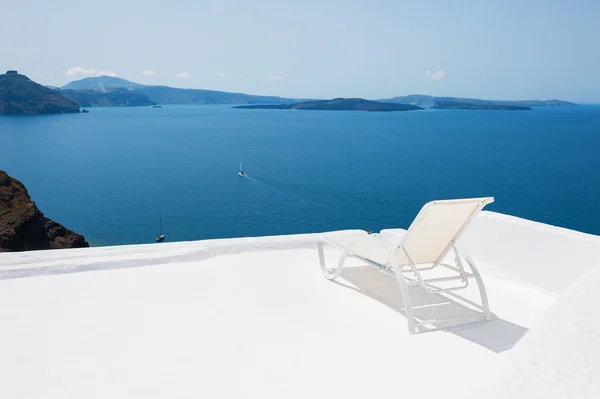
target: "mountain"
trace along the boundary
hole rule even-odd
[[[136,90],[132,90],[121,88],[115,88],[106,91],[84,90],[61,90],[61,94],[70,99],[76,102],[83,107],[106,106],[148,106],[156,104],[145,95]]]
[[[44,216],[31,199],[25,186],[19,181],[11,177],[4,171],[0,170],[0,252],[7,251],[18,251],[47,249],[70,248],[88,247],[89,245],[83,236],[72,231]]]
[[[527,106],[531,107],[550,106],[564,106],[569,107],[578,106],[578,104],[566,101],[554,99],[549,100],[534,100],[512,101],[494,101],[495,104],[512,105]]]
[[[468,104],[477,104],[504,105],[530,107],[549,106],[577,106],[577,104],[571,102],[553,99],[551,100],[534,100],[514,101],[492,100],[486,100],[469,98],[449,97],[438,97],[426,95],[414,94],[412,95],[394,97],[380,100],[381,102],[392,103],[400,103],[416,105],[428,108],[433,107],[436,102],[448,102]]]
[[[198,89],[182,89],[165,86],[145,86],[137,90],[146,95],[151,100],[161,104],[258,104],[262,103],[269,104],[279,104],[287,102],[298,102],[299,100],[270,96],[261,96],[255,95]]]
[[[75,102],[65,97],[58,92],[49,88],[36,83],[31,80],[26,76],[20,74],[16,71],[11,70],[4,74],[0,74],[0,115],[5,114],[46,114],[69,113],[78,113],[80,106]]]
[[[400,96],[384,99],[379,100],[380,102],[389,103],[401,103],[414,105],[427,108],[432,106],[436,102],[435,97],[426,95],[408,95],[406,96]]]
[[[149,104],[157,103],[162,104],[257,104],[261,103],[272,104],[279,104],[289,102],[299,102],[300,100],[290,99],[272,96],[261,96],[210,90],[196,89],[183,89],[166,86],[159,86],[143,85],[119,78],[107,76],[102,76],[91,78],[87,78],[71,82],[61,87],[61,92],[67,96],[78,101],[82,101],[82,106],[109,106],[132,105],[145,105],[144,100]],[[105,96],[101,93],[112,93],[124,89],[130,90],[132,96],[138,95],[137,100],[130,104],[123,103],[123,91]],[[86,94],[74,93],[85,89]]]
[[[100,76],[98,77],[90,77],[79,80],[73,81],[61,87],[64,90],[94,90],[103,91],[118,88],[134,89],[144,86],[121,78],[109,76]]]
[[[321,110],[340,111],[338,110],[353,111],[383,112],[417,110],[422,110],[422,108],[417,106],[412,105],[388,103],[377,102],[358,98],[336,98],[331,100],[320,100],[304,102],[293,104],[256,105],[247,105],[233,107],[239,109],[285,109],[308,110]]]
[[[263,96],[229,92],[199,89],[185,89],[163,86],[143,85],[120,78],[108,76],[86,78],[71,82],[61,87],[63,93],[76,101],[81,101],[81,106],[119,106],[159,104],[275,104],[286,105],[294,103],[307,102],[307,99],[295,99],[272,96]],[[558,100],[497,101],[454,97],[438,97],[426,95],[413,94],[374,101],[383,103],[408,104],[425,108],[433,107],[436,101],[472,104],[490,104],[532,107],[543,106],[577,106],[574,103]],[[120,89],[126,89],[136,94],[125,96],[123,91],[117,91]],[[74,93],[75,90],[87,90],[87,94]],[[112,93],[105,95],[100,93]]]
[[[522,106],[503,104],[473,103],[462,102],[444,101],[436,101],[431,108],[438,109],[456,109],[479,110],[531,110],[531,108],[527,106]]]

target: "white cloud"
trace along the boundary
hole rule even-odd
[[[151,70],[146,70],[142,71],[142,73],[144,76],[157,76],[157,73],[155,71]]]
[[[178,78],[185,79],[191,78],[191,75],[186,72],[176,72],[178,73],[174,73],[174,76]]]
[[[103,75],[115,77],[118,75],[111,71],[97,70],[90,68],[88,69],[76,66],[66,70],[65,74],[69,76],[80,77],[90,77],[103,76]]]
[[[229,77],[228,76],[226,73],[222,72],[213,72],[212,75],[216,77],[225,78]]]
[[[284,80],[283,73],[280,72],[278,75],[271,76],[270,79],[272,81],[279,81]]]
[[[428,70],[424,73],[432,80],[441,80],[445,78],[447,74],[446,73],[444,70],[440,69],[436,71],[432,71]]]

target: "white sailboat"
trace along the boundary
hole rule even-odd
[[[160,216],[160,221],[159,234],[156,239],[157,242],[164,240],[165,236],[162,232],[162,216]]]
[[[240,171],[238,173],[239,176],[242,177],[246,176],[246,174],[243,170],[242,163],[242,161],[240,161]]]

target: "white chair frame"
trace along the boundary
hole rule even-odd
[[[413,302],[409,290],[409,286],[419,285],[428,292],[434,294],[446,294],[457,297],[452,291],[466,289],[469,284],[469,279],[474,279],[478,287],[481,300],[480,306],[468,301],[472,305],[478,306],[481,311],[480,315],[486,322],[492,319],[486,290],[480,273],[473,259],[463,251],[459,252],[454,241],[450,242],[437,261],[430,264],[415,265],[404,245],[404,241],[410,232],[410,227],[397,247],[397,251],[403,251],[409,261],[408,265],[401,266],[396,259],[396,253],[388,253],[373,240],[364,239],[371,235],[359,237],[349,245],[341,246],[322,237],[317,241],[319,261],[322,273],[329,280],[334,280],[340,276],[347,258],[352,257],[359,259],[376,268],[382,273],[396,278],[399,284],[404,302],[409,333],[418,333],[418,327],[435,323],[457,321],[467,319],[473,320],[473,315],[429,320],[416,320],[414,315]],[[382,265],[352,252],[353,246],[360,244],[368,243],[383,254],[388,261]],[[343,251],[335,269],[329,269],[326,265],[323,246],[326,243]],[[424,279],[421,272],[426,270],[430,270],[438,267],[442,267],[450,270],[456,274],[453,276]],[[455,237],[459,236],[486,203],[482,203],[464,224]],[[444,288],[434,285],[438,283],[462,280],[461,285]],[[453,251],[456,265],[452,265],[442,262],[451,251]],[[465,260],[471,272],[466,271],[461,258]],[[412,272],[412,277],[406,276]],[[420,213],[414,220],[418,220]]]

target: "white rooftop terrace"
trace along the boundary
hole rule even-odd
[[[282,398],[335,397],[354,398],[411,395],[421,398],[483,397],[476,393],[497,375],[506,376],[511,353],[526,353],[519,358],[527,358],[531,345],[521,350],[516,342],[548,316],[549,310],[576,278],[589,272],[600,260],[600,237],[484,211],[478,216],[457,245],[467,250],[478,263],[495,317],[490,322],[409,335],[397,281],[352,259],[339,280],[332,282],[322,277],[316,250],[317,235],[267,237],[0,254],[0,398]],[[454,315],[472,311],[459,302],[415,288],[414,293],[416,313]],[[327,260],[335,261],[340,251],[326,246]],[[385,238],[395,237],[402,231],[386,229],[380,233]],[[542,329],[534,340],[542,342],[551,331]],[[462,294],[468,299],[478,298],[476,291]],[[573,397],[600,397],[597,383],[594,395]],[[335,234],[356,234],[353,230]],[[562,383],[569,389],[568,377]],[[548,324],[559,329],[560,323]]]

